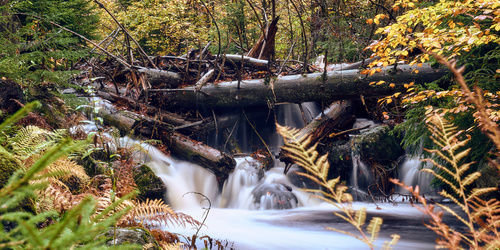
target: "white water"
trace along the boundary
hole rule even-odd
[[[203,194],[212,201],[212,207],[200,235],[208,235],[213,238],[234,242],[235,249],[367,249],[366,245],[350,236],[327,230],[326,227],[332,227],[353,232],[352,228],[331,213],[336,210],[331,206],[320,202],[311,196],[298,190],[283,173],[283,166],[278,165],[262,174],[259,164],[249,157],[237,158],[237,166],[220,190],[214,175],[198,165],[184,161],[178,160],[164,154],[155,147],[125,137],[120,140],[120,144],[130,146],[141,145],[136,156],[138,160],[147,162],[153,170],[167,185],[167,196],[169,203],[173,208],[190,215],[199,220],[207,204],[201,196],[191,193],[196,192]],[[387,217],[387,221],[397,221],[384,223],[380,238],[376,243],[379,249],[392,233],[402,234],[402,239],[397,245],[396,249],[433,249],[434,235],[426,231],[422,224],[423,218],[418,211],[406,204],[401,204],[394,208],[392,204],[381,204],[382,210],[376,209],[374,205],[369,203],[354,203],[355,207],[368,207],[368,212]],[[277,118],[281,125],[300,127],[305,124],[296,105],[286,106],[278,111]],[[369,174],[368,167],[353,155],[355,179],[352,183],[358,183],[358,171],[367,178]],[[288,201],[293,209],[273,210],[280,200],[279,194],[292,195],[296,198]],[[255,197],[252,193],[256,188],[263,185],[271,185],[271,192],[266,192],[260,197]],[[193,228],[168,228],[169,231],[189,236],[197,231]],[[276,151],[283,141],[275,134],[270,136],[270,147]],[[244,133],[237,137],[245,144],[248,134]]]
[[[213,238],[230,241],[236,249],[367,249],[366,245],[350,236],[327,230],[326,227],[333,227],[344,230],[351,230],[351,228],[332,214],[335,208],[327,204],[322,203],[306,194],[297,190],[283,173],[282,168],[276,167],[266,172],[263,177],[259,179],[258,165],[251,157],[237,158],[237,166],[224,185],[223,190],[219,193],[215,176],[201,167],[191,163],[173,159],[155,148],[146,144],[141,144],[147,154],[140,154],[150,167],[166,182],[168,191],[167,197],[171,206],[179,211],[189,214],[200,221],[207,205],[200,196],[189,194],[191,192],[198,192],[207,196],[213,203],[204,226],[200,231],[200,235],[208,235]],[[411,239],[404,239],[397,245],[396,249],[433,249],[433,244],[421,223],[423,216],[415,209],[406,204],[400,204],[396,207],[391,204],[382,204],[382,210],[375,209],[375,205],[368,203],[354,203],[355,208],[368,207],[368,212],[376,213],[380,215],[393,216],[406,220],[417,221],[418,227],[412,226],[405,227],[405,223],[390,225],[385,225],[387,231],[376,243],[380,248],[389,238],[388,232],[403,233],[400,227],[413,235],[421,234],[430,239],[422,242],[416,236]],[[253,189],[259,185],[276,183],[288,185],[293,188],[292,192],[298,199],[297,208],[284,210],[263,210],[255,204],[252,194]],[[167,228],[170,231],[186,235],[192,235],[197,230],[193,228]],[[124,137],[123,143],[129,144],[134,141]]]
[[[420,194],[427,194],[431,193],[435,191],[431,184],[434,177],[430,173],[422,171],[422,169],[429,168],[429,164],[423,163],[418,156],[407,159],[398,169],[398,174],[399,180],[403,182],[408,186],[420,186]],[[407,191],[400,188],[400,192],[407,193]]]

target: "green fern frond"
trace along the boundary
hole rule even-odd
[[[21,160],[25,160],[44,151],[44,150],[53,146],[58,142],[62,140],[66,134],[65,130],[48,131],[44,129],[35,126],[29,125],[19,130],[16,135],[8,140],[9,145],[12,150]]]

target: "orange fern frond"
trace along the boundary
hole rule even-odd
[[[132,206],[132,210],[119,221],[118,225],[135,225],[140,224],[146,227],[152,227],[159,223],[161,224],[185,226],[189,225],[198,227],[202,224],[190,216],[182,213],[177,213],[169,206],[162,201],[158,199],[152,200],[147,199],[146,201],[142,202],[135,202]]]

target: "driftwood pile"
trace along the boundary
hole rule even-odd
[[[162,140],[176,156],[199,164],[214,172],[222,183],[235,166],[235,160],[227,154],[190,138],[190,136],[205,132],[217,127],[231,126],[235,121],[229,117],[216,117],[214,110],[225,110],[253,106],[260,106],[272,108],[283,103],[299,103],[311,101],[334,104],[302,130],[306,134],[313,133],[315,138],[320,139],[332,132],[330,129],[352,121],[352,116],[346,116],[346,111],[350,110],[351,102],[346,100],[367,97],[382,97],[403,89],[402,84],[412,82],[429,82],[437,79],[444,75],[445,71],[433,69],[428,65],[421,67],[402,65],[395,67],[381,68],[378,73],[371,75],[362,74],[360,69],[365,62],[326,67],[323,72],[312,72],[315,67],[307,67],[306,73],[300,62],[284,61],[272,61],[274,49],[273,38],[276,30],[272,22],[253,48],[246,55],[222,54],[213,55],[209,51],[209,43],[203,48],[192,50],[181,56],[149,56],[143,53],[138,61],[131,54],[124,58],[110,55],[107,61],[89,60],[82,67],[89,73],[85,76],[98,82],[97,96],[112,102],[118,109],[102,109],[101,114],[107,123],[112,124],[128,134],[131,130],[140,135]],[[374,85],[369,83],[383,81],[395,84]]]

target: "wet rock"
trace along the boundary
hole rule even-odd
[[[149,166],[145,165],[140,165],[135,169],[134,174],[134,180],[136,184],[139,191],[138,198],[143,200],[150,199],[160,199],[166,202],[166,194],[167,188],[163,181],[153,172]]]
[[[339,176],[341,180],[346,180],[350,177],[352,166],[351,145],[349,141],[340,140],[329,143],[325,151],[325,146],[318,149],[321,154],[329,153],[328,158],[331,168],[330,167],[328,178],[330,179],[335,178]]]
[[[291,192],[292,188],[286,185],[278,183],[263,183],[255,188],[252,192],[256,206],[262,210],[269,209],[286,209],[295,208],[298,202],[296,196]]]
[[[114,228],[105,233],[106,240],[106,244],[109,246],[121,245],[126,244],[132,244],[139,245],[143,246],[143,249],[153,250],[154,249],[160,249],[159,245],[151,234],[145,230],[140,228]]]
[[[379,126],[372,127],[365,130],[361,133],[352,137],[351,142],[353,153],[361,155],[361,160],[365,161],[371,161],[376,162],[386,167],[390,167],[392,162],[396,161],[399,157],[403,155],[404,151],[397,139],[390,132],[391,130],[389,126],[383,125],[377,125]]]

